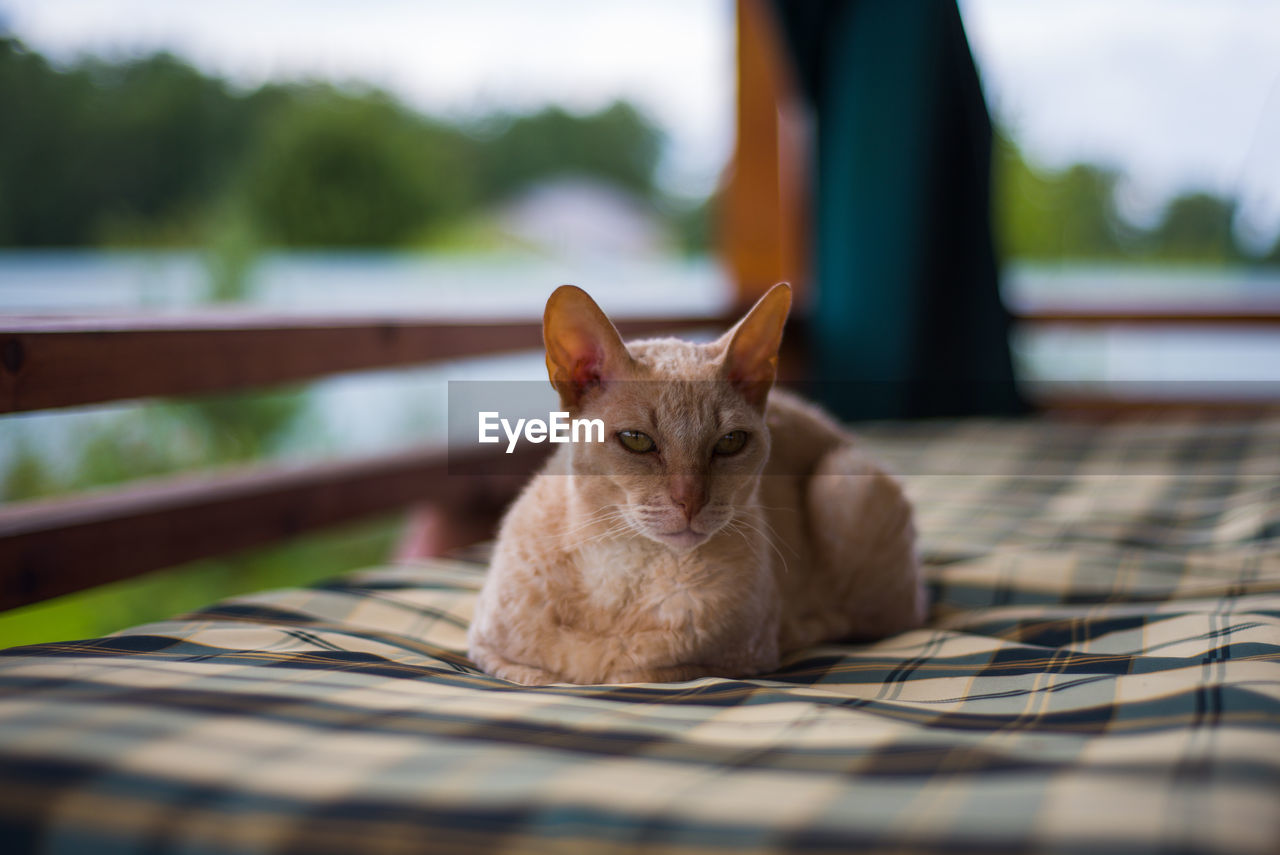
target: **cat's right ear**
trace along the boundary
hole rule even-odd
[[[625,375],[631,363],[631,358],[617,330],[588,294],[576,286],[562,285],[548,298],[543,321],[543,334],[548,372],[551,383],[559,393],[562,405],[570,411],[577,411],[583,397],[592,389]]]
[[[792,293],[789,284],[779,283],[762,296],[743,319],[721,339],[726,352],[721,374],[743,394],[749,403],[763,411],[770,390],[776,378],[779,351],[785,324],[790,310]]]

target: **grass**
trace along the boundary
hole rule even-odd
[[[166,619],[231,596],[275,588],[307,585],[355,568],[386,562],[399,530],[401,516],[339,528],[226,558],[199,561],[69,595],[0,614],[0,647],[89,638],[111,633],[134,625]]]

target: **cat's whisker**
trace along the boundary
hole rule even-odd
[[[771,537],[771,541],[776,544],[781,544],[797,559],[801,557],[799,552],[780,535],[766,517],[762,516],[757,518],[757,520]]]
[[[777,506],[768,506],[755,501],[754,506],[763,510],[776,511],[780,511],[799,514],[801,513],[801,509],[797,507]]]
[[[581,544],[590,544],[613,539],[628,532],[631,527],[628,523],[623,522],[616,524],[610,528],[596,533],[580,541]]]
[[[750,551],[753,558],[762,564],[767,564],[769,556],[758,547],[751,536],[752,532],[743,527],[736,524],[736,522],[731,522],[725,528],[738,535]],[[783,573],[785,574],[790,570],[783,559]]]
[[[770,533],[763,530],[740,516],[736,516],[733,521],[758,534],[778,556],[783,565],[784,572],[789,572],[788,563],[786,557],[774,542],[775,534],[771,536]]]
[[[584,525],[603,519],[620,512],[618,505],[607,505],[589,514],[584,518],[580,522]]]
[[[758,560],[762,557],[754,542],[753,532],[738,524],[736,520],[731,520],[724,526],[724,530],[738,537],[751,551],[753,557]]]
[[[562,534],[571,535],[601,525],[611,524],[621,517],[623,513],[619,508],[609,508],[605,512],[594,515],[578,525],[568,529],[563,530]]]
[[[628,533],[636,533],[631,525],[623,523],[614,528],[597,534],[580,541],[578,545],[583,546],[609,540]]]
[[[603,530],[586,539],[581,543],[593,543],[612,538],[631,530],[635,531],[635,525],[625,512],[619,509],[609,520],[609,525]]]
[[[555,539],[574,535],[600,525],[612,525],[619,519],[625,518],[624,511],[617,506],[608,506],[590,515],[584,520],[571,528],[553,532],[539,537],[539,540]]]

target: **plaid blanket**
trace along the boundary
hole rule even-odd
[[[0,656],[0,816],[5,852],[683,852],[809,851],[1275,853],[1280,844],[1280,420],[1092,425],[1033,421],[906,424],[871,429],[867,439],[903,478],[915,502],[937,604],[929,627],[873,644],[824,646],[795,656],[767,678],[638,685],[523,688],[478,673],[465,656],[465,630],[484,566],[459,560],[369,569],[312,589],[266,592],[104,638],[12,649]]]

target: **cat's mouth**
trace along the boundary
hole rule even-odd
[[[687,526],[683,530],[672,532],[655,533],[657,538],[663,543],[679,551],[689,551],[709,539],[710,534],[698,532]]]

